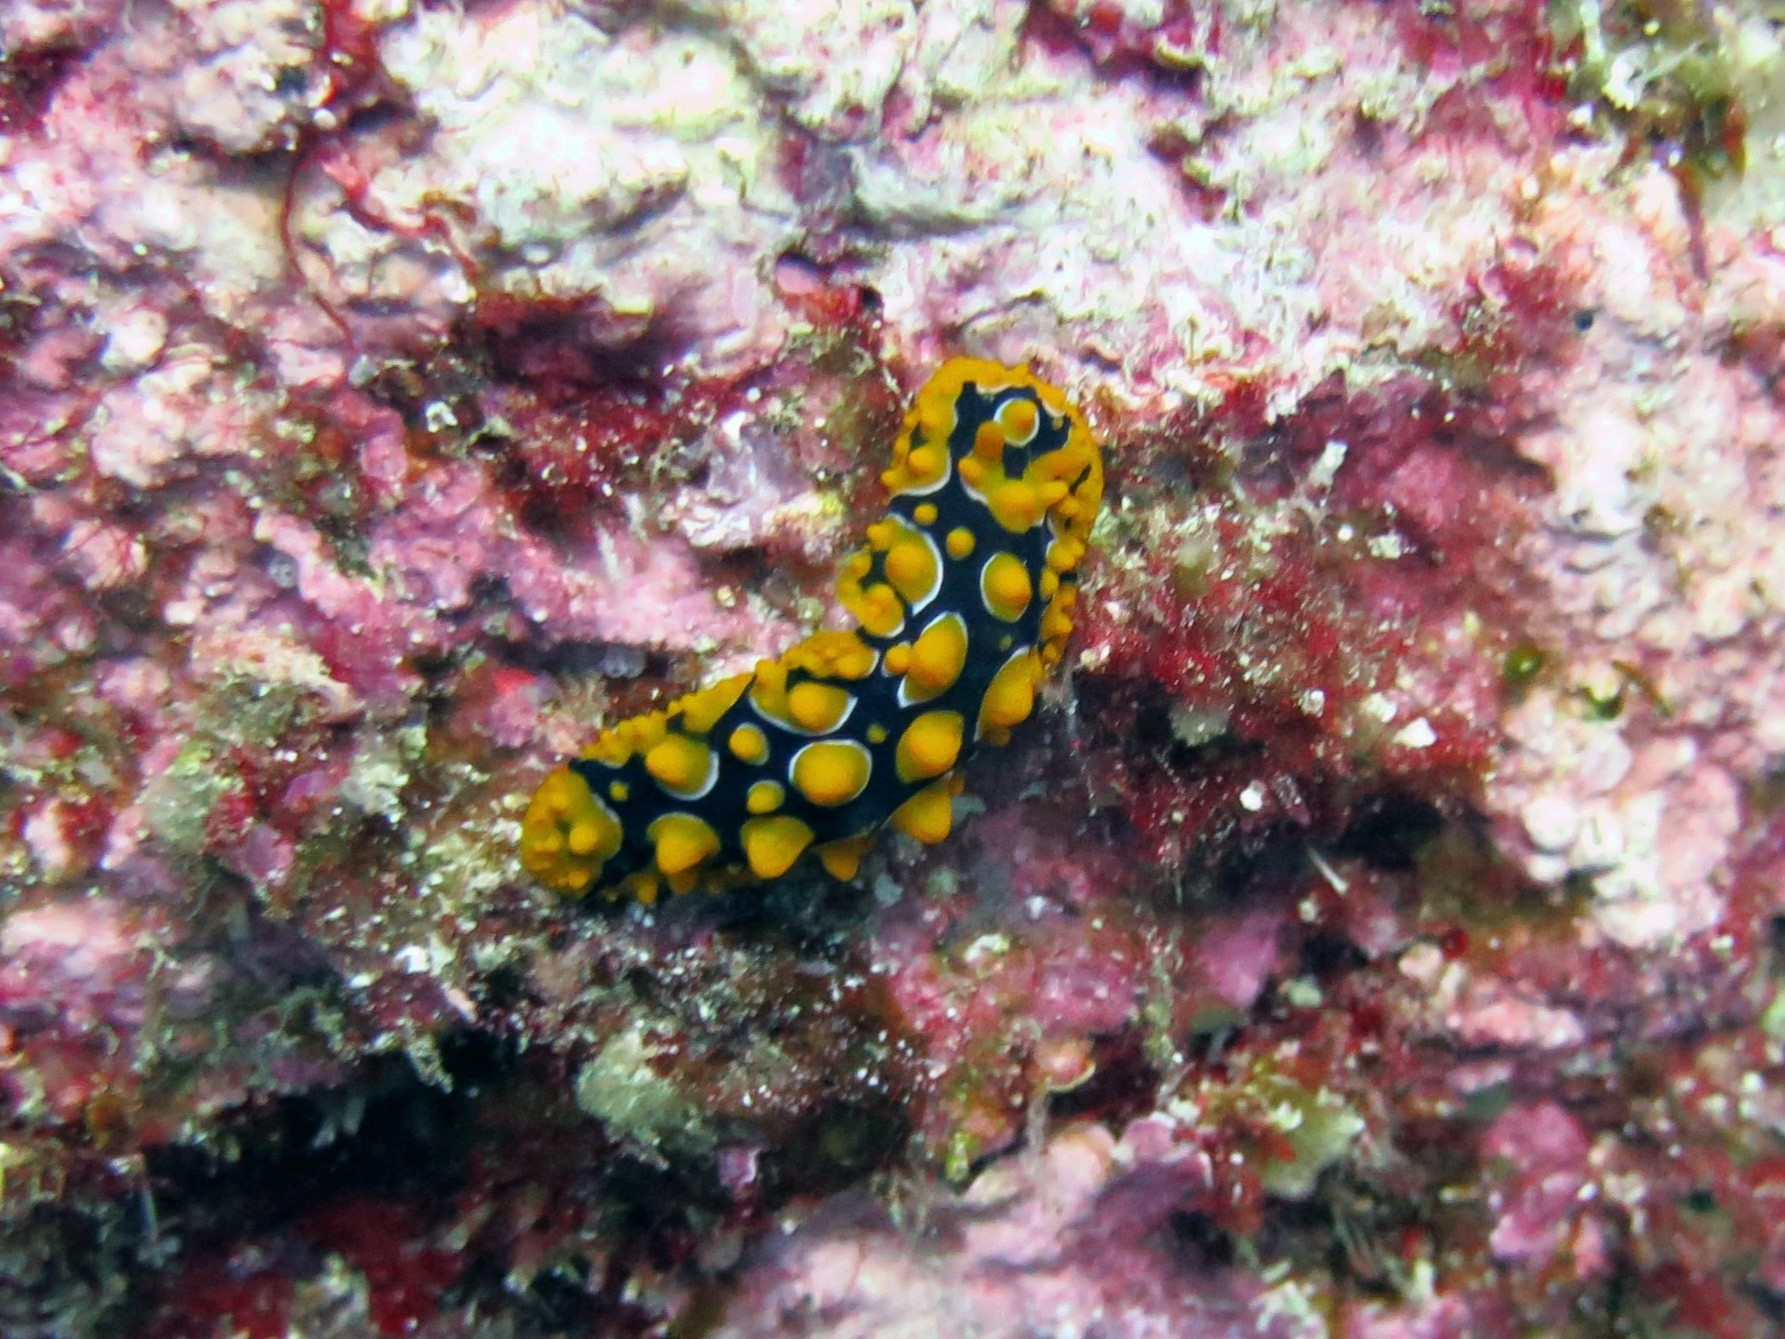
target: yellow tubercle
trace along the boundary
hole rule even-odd
[[[929,711],[919,716],[906,728],[895,750],[895,768],[900,780],[908,783],[940,775],[953,767],[959,755],[963,740],[963,720],[959,713],[950,711]]]
[[[838,600],[867,632],[876,637],[896,636],[904,625],[904,607],[893,587],[885,582],[863,583],[846,575],[838,584]]]
[[[717,852],[720,846],[719,836],[706,821],[692,814],[676,812],[661,816],[651,824],[647,834],[654,843],[657,867],[663,874],[672,878],[694,869]]]
[[[1073,627],[1072,611],[1076,603],[1076,590],[1070,586],[1062,586],[1056,593],[1044,612],[1041,623],[1041,633],[1044,645],[1052,647],[1057,651],[1063,649]]]
[[[560,766],[551,771],[534,794],[522,822],[520,851],[523,866],[531,876],[560,894],[581,895],[598,876],[603,865],[619,851],[623,835],[621,824],[611,809],[595,795],[583,778],[567,766]]]
[[[824,868],[835,879],[846,882],[854,878],[866,853],[871,847],[871,838],[865,835],[840,839],[815,848],[817,854]]]
[[[750,818],[741,826],[741,842],[752,874],[759,879],[774,879],[785,873],[813,841],[815,834],[806,823],[789,815]]]
[[[1011,400],[1002,405],[997,413],[998,425],[1012,444],[1020,446],[1026,444],[1034,435],[1039,425],[1039,417],[1033,405],[1025,400]]]
[[[661,887],[660,877],[654,871],[638,871],[619,881],[607,894],[611,898],[629,897],[647,906],[655,903]]]
[[[1027,719],[1033,710],[1035,688],[1040,680],[1040,668],[1034,650],[1024,649],[1013,654],[995,675],[982,701],[976,733],[979,738],[987,738],[993,730],[1005,731]]]
[[[945,839],[952,827],[952,791],[949,778],[943,777],[908,798],[893,812],[888,821],[890,825],[923,843],[933,845]]]
[[[781,783],[773,780],[763,779],[752,784],[746,794],[746,808],[752,815],[762,815],[771,813],[780,808],[785,800],[785,788]]]
[[[854,630],[828,630],[817,632],[789,650],[778,663],[786,671],[803,670],[814,676],[859,680],[871,673],[876,663],[876,654]]]
[[[667,734],[667,712],[654,711],[623,720],[597,737],[584,751],[583,756],[618,768],[637,755],[647,752]]]
[[[1008,531],[1019,534],[1032,528],[1041,518],[1046,506],[1038,490],[1022,480],[1003,480],[997,487],[985,487],[987,505],[998,524]]]
[[[1084,548],[1083,544],[1070,538],[1060,538],[1050,544],[1046,556],[1046,562],[1049,569],[1062,574],[1075,570],[1083,554]]]
[[[912,645],[905,674],[905,700],[917,703],[932,700],[954,685],[964,668],[968,651],[968,635],[965,621],[959,613],[948,613],[937,618]]]
[[[823,807],[836,807],[856,799],[866,788],[871,775],[872,759],[865,746],[854,740],[829,740],[806,745],[794,757],[790,775],[794,786],[808,800]]]
[[[883,560],[883,570],[888,581],[906,605],[916,607],[933,598],[941,576],[941,562],[933,541],[921,531],[893,518],[885,524],[896,527],[892,540],[886,548]]]
[[[709,788],[716,773],[717,760],[711,749],[702,740],[670,730],[645,755],[643,761],[646,770],[666,792],[679,798],[691,798],[703,793]]]
[[[751,674],[745,673],[732,676],[680,699],[670,709],[672,715],[679,714],[684,729],[699,736],[710,733],[721,717],[734,706],[751,682]]]
[[[1013,554],[1002,551],[989,558],[982,569],[980,583],[982,600],[987,611],[1002,622],[1016,622],[1026,612],[1033,597],[1033,586],[1028,568]]]
[[[750,690],[750,702],[764,717],[791,730],[817,734],[827,733],[841,724],[853,706],[855,697],[848,690],[833,683],[806,678],[789,684],[786,663],[764,662],[758,666],[755,685]]]
[[[766,761],[769,754],[768,738],[761,728],[753,723],[743,723],[732,730],[727,741],[727,746],[734,757],[747,764],[759,765]]]
[[[948,464],[948,457],[943,446],[938,443],[926,443],[911,449],[906,459],[906,468],[916,483],[920,486],[940,481],[944,477]]]
[[[855,699],[848,691],[832,684],[809,680],[797,684],[789,689],[787,696],[788,715],[799,728],[815,733],[828,733],[839,726],[853,705]]]

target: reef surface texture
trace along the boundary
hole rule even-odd
[[[1751,1336],[1785,1314],[1785,27],[1767,5],[1568,0],[490,0],[10,0],[0,7],[0,1331],[13,1335],[1273,1336]],[[947,357],[1027,362],[1080,406],[1104,445],[1109,484],[1063,669],[1009,749],[970,765],[947,842],[884,841],[846,884],[804,868],[766,888],[581,909],[526,880],[516,850],[526,796],[597,731],[824,627],[837,558],[860,541],[906,398]]]

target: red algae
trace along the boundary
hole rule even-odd
[[[351,1200],[322,1207],[299,1221],[296,1230],[320,1248],[338,1254],[365,1278],[368,1293],[367,1310],[372,1326],[380,1335],[393,1336],[411,1332],[435,1316],[442,1294],[458,1276],[463,1265],[456,1252],[418,1242],[419,1226],[413,1214],[401,1205],[362,1200]]]
[[[1441,11],[1410,2],[1392,5],[1396,30],[1410,58],[1450,85],[1436,109],[1440,128],[1502,137],[1520,149],[1547,147],[1564,133],[1567,110],[1567,79],[1548,5],[1532,0],[1517,0],[1507,4],[1464,5]]]
[[[259,1268],[251,1261],[240,1264],[224,1259],[189,1262],[169,1289],[170,1313],[160,1326],[152,1324],[147,1332],[156,1339],[183,1334],[232,1333],[252,1339],[275,1339],[288,1333],[289,1311],[294,1285],[292,1278],[270,1266]]]
[[[1107,675],[1093,729],[1117,740],[1150,733],[1158,742],[1147,759],[1129,758],[1131,816],[1158,863],[1180,865],[1205,834],[1262,833],[1286,823],[1329,833],[1346,820],[1346,797],[1365,787],[1413,782],[1433,795],[1467,796],[1487,762],[1503,649],[1521,629],[1514,554],[1528,520],[1533,474],[1438,392],[1415,380],[1354,401],[1323,394],[1307,403],[1286,432],[1268,435],[1270,472],[1239,471],[1234,499],[1180,512],[1172,531],[1140,540],[1155,550],[1106,565],[1103,586],[1087,607],[1087,657]]]
[[[1057,44],[1072,44],[1083,48],[1100,67],[1140,62],[1164,71],[1195,70],[1219,47],[1222,13],[1218,7],[1185,0],[1169,0],[1158,6],[1131,5],[1119,0],[1051,0],[1031,13],[1028,26],[1030,36]]]

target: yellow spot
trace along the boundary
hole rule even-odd
[[[937,617],[913,645],[905,678],[904,699],[911,702],[927,701],[943,693],[957,681],[964,666],[968,648],[968,636],[964,619],[956,612]]]
[[[986,609],[1003,622],[1015,622],[1028,610],[1033,594],[1033,587],[1027,567],[1013,554],[1001,552],[988,559],[981,572],[981,593]]]
[[[667,729],[665,712],[657,711],[626,719],[598,736],[583,752],[583,758],[599,761],[616,768],[622,766],[633,757],[646,752],[664,737]]]
[[[759,765],[766,761],[769,751],[767,737],[760,727],[752,723],[738,725],[730,734],[728,744],[731,753],[741,761],[751,765]]]
[[[881,581],[866,585],[872,573],[874,561],[870,552],[859,552],[846,561],[836,587],[838,600],[857,622],[875,636],[894,635],[882,630],[890,621],[894,633],[902,623],[903,613],[895,593]]]
[[[1049,545],[1046,559],[1047,565],[1050,569],[1063,574],[1075,570],[1084,555],[1084,543],[1062,537]]]
[[[755,685],[751,690],[751,702],[764,716],[790,729],[812,733],[827,733],[842,722],[855,701],[849,691],[832,683],[809,679],[788,685],[788,662],[799,658],[799,647],[779,662],[760,662],[757,668]]]
[[[709,824],[692,814],[670,812],[651,823],[647,834],[655,844],[655,856],[658,869],[671,878],[692,870],[718,852],[720,844],[718,836]]]
[[[1043,599],[1050,599],[1058,588],[1059,584],[1059,575],[1050,569],[1042,572],[1038,585],[1039,591]]]
[[[1039,425],[1039,416],[1033,403],[1026,399],[1013,399],[1004,403],[997,412],[996,417],[999,425],[1012,442],[1019,445],[1026,444],[1033,436]]]
[[[897,643],[884,653],[884,664],[888,673],[897,676],[905,674],[909,669],[912,649],[910,643]]]
[[[1009,480],[987,494],[987,504],[998,524],[1011,533],[1021,533],[1033,527],[1043,514],[1044,504],[1038,489],[1020,480]]]
[[[899,779],[908,783],[940,775],[953,766],[958,758],[963,739],[963,721],[960,713],[949,711],[931,711],[918,716],[901,736],[895,754],[895,765]]]
[[[888,821],[893,827],[926,844],[935,844],[946,838],[952,825],[952,796],[948,778],[930,784],[910,797],[893,812]]]
[[[733,707],[751,682],[751,675],[746,673],[733,676],[679,699],[669,710],[671,717],[679,713],[684,730],[692,734],[705,735],[713,729],[723,715]]]
[[[994,676],[983,699],[976,729],[976,738],[990,738],[993,731],[1004,731],[1028,718],[1033,710],[1035,689],[1040,677],[1040,665],[1033,650],[1026,648],[1011,656]]]
[[[848,691],[833,684],[809,680],[794,685],[787,693],[788,717],[801,729],[815,733],[828,733],[840,724],[852,706],[855,699]]]
[[[974,457],[961,461],[960,473],[963,480],[970,485],[978,485],[985,479],[987,472],[984,462]]]
[[[975,431],[974,451],[975,455],[990,461],[997,461],[1002,455],[1006,440],[1005,434],[998,424],[991,422],[984,422]]]
[[[920,531],[908,530],[895,541],[887,552],[883,562],[883,568],[888,581],[908,606],[919,607],[933,597],[940,581],[941,565],[932,541]]]
[[[946,550],[949,556],[956,560],[963,560],[973,553],[976,541],[972,531],[964,527],[957,527],[949,532],[946,538]]]
[[[866,732],[867,739],[872,744],[882,744],[888,736],[887,728],[877,722],[869,726]]]
[[[831,842],[816,848],[816,853],[827,872],[838,881],[847,881],[854,878],[859,869],[862,858],[871,846],[871,838],[858,836]]]
[[[828,807],[840,806],[856,799],[868,785],[871,769],[871,758],[864,746],[852,740],[834,740],[807,745],[796,754],[791,767],[791,779],[795,787],[812,803]]]
[[[668,733],[645,754],[644,765],[647,771],[668,793],[681,798],[693,798],[705,793],[712,781],[716,764],[712,751],[703,741],[681,733]]]
[[[878,637],[896,636],[903,626],[903,607],[897,594],[891,586],[883,582],[877,582],[866,586],[845,580],[838,583],[838,599],[869,634]]]
[[[906,416],[899,438],[894,445],[892,466],[881,475],[888,490],[896,495],[931,491],[946,479],[949,462],[946,446],[954,427],[954,402],[960,392],[960,387],[940,384],[933,378],[922,391]]]
[[[751,818],[742,825],[740,837],[751,872],[757,879],[775,879],[787,871],[815,838],[812,829],[803,822],[789,815]]]
[[[783,672],[802,669],[819,678],[861,679],[871,673],[876,663],[876,654],[855,631],[827,630],[812,635],[785,653],[777,663]]]
[[[616,780],[610,783],[608,790],[610,798],[618,803],[623,803],[629,799],[630,793],[630,786],[624,781]]]
[[[533,796],[522,822],[520,850],[523,866],[537,881],[562,894],[581,895],[596,878],[602,866],[620,850],[624,830],[617,816],[593,792],[581,776],[565,765],[550,772]]]
[[[758,660],[753,672],[754,678],[751,690],[753,696],[758,693],[766,693],[774,695],[784,695],[787,686],[788,668],[783,662],[766,660]]]
[[[785,789],[779,782],[767,779],[763,779],[752,784],[746,795],[746,807],[750,813],[759,815],[773,812],[781,807],[785,798]]]
[[[938,518],[938,508],[934,503],[924,502],[913,508],[913,519],[918,525],[926,527],[933,526]]]
[[[643,871],[629,875],[608,892],[609,898],[630,897],[646,905],[652,905],[656,900],[661,886],[659,878],[655,872]]]

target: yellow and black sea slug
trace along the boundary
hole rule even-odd
[[[886,823],[929,844],[948,834],[961,763],[979,744],[1001,745],[1031,712],[1042,677],[1062,657],[1073,623],[1077,576],[1104,487],[1099,449],[1077,409],[1026,370],[959,358],[938,370],[907,413],[883,481],[891,496],[887,514],[866,529],[867,546],[846,560],[836,593],[855,626],[814,634],[779,657],[603,731],[580,757],[552,770],[535,793],[522,824],[521,853],[526,869],[548,887],[573,896],[591,889],[653,901],[664,886],[675,892],[779,877],[809,850],[839,879],[852,877],[876,830]]]

